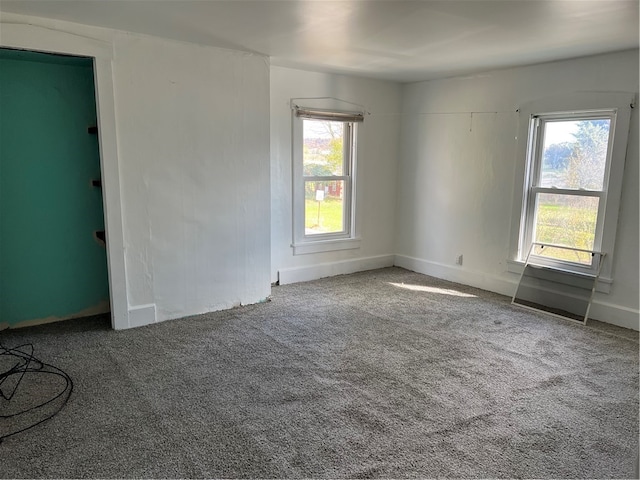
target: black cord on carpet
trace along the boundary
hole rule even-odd
[[[15,361],[14,365],[4,372],[0,373],[0,403],[15,401],[14,396],[18,391],[23,380],[27,374],[50,375],[61,377],[64,381],[64,387],[59,392],[35,405],[20,409],[16,412],[8,414],[0,414],[0,421],[15,423],[19,426],[15,426],[7,432],[0,431],[0,444],[6,438],[26,431],[52,418],[66,405],[73,389],[73,383],[71,377],[61,369],[37,359],[33,354],[34,348],[32,344],[25,344],[9,349],[0,343],[0,357],[6,356]],[[49,405],[54,406],[50,412],[45,409]],[[52,405],[61,398],[59,405]],[[8,385],[13,382],[13,387]],[[10,378],[13,381],[7,382]]]

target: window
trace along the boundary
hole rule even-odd
[[[610,283],[611,266],[621,189],[632,98],[625,94],[592,94],[591,98],[581,96],[547,102],[547,105],[596,105],[597,108],[571,109],[549,113],[537,113],[535,104],[523,110],[520,134],[521,153],[527,159],[521,172],[522,196],[517,213],[518,227],[516,243],[514,263],[526,261],[527,255],[535,263],[576,273],[595,274],[599,269],[601,256],[590,252],[601,252],[605,254],[602,272],[603,281]]]
[[[530,180],[523,212],[524,228],[520,250],[523,257],[527,255],[533,241],[546,246],[533,252],[539,262],[561,267],[586,270],[594,270],[597,266],[594,261],[598,256],[591,255],[589,251],[601,251],[604,208],[607,192],[611,139],[616,112],[600,112],[533,116],[531,121],[528,175]],[[575,249],[557,248],[553,245]]]
[[[362,114],[343,112],[303,109],[297,108],[294,112],[294,189],[294,254],[307,253],[357,247],[354,234],[355,186],[355,167],[357,123],[362,121]]]

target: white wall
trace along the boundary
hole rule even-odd
[[[128,317],[125,326],[133,326],[261,301],[270,295],[269,62],[264,57],[133,34],[37,18],[3,14],[4,24],[31,24],[74,35],[80,46],[88,39],[97,39],[112,49],[113,93],[98,109],[114,109],[117,151],[116,167],[119,172],[124,251],[110,253],[124,255]],[[51,47],[43,42],[41,49],[47,51]]]
[[[396,83],[271,66],[271,183],[272,239],[271,280],[285,283],[393,265],[394,249],[394,224],[399,126],[399,115],[401,87]],[[290,104],[292,98],[312,98],[331,97],[364,106],[369,113],[358,127],[358,150],[356,184],[357,196],[356,227],[361,241],[360,248],[356,249],[300,255],[293,255],[292,242],[292,116]],[[336,107],[347,109],[356,107],[333,101]]]
[[[155,303],[159,320],[255,302],[270,295],[269,268],[269,221],[268,64],[265,58],[145,37],[118,34],[115,40],[115,77],[117,122],[123,183],[124,222],[127,242],[127,266],[130,282],[130,303],[134,305]]]
[[[519,105],[532,100],[582,91],[638,92],[638,50],[491,72],[477,75],[410,84],[403,87],[402,150],[398,176],[398,194],[396,248],[398,254],[396,264],[422,272],[505,294],[512,295],[518,276],[507,272],[516,165],[524,160],[516,155]],[[638,329],[639,280],[638,117],[637,108],[632,113],[631,126],[613,268],[613,283],[609,294],[596,294],[591,317]],[[454,264],[458,254],[464,254],[462,267]]]
[[[394,264],[509,295],[518,277],[507,272],[515,165],[524,160],[516,157],[517,106],[530,100],[581,90],[638,92],[638,51],[633,51],[407,85],[278,67],[259,56],[58,21],[3,13],[0,43],[6,39],[9,24],[44,26],[43,31],[69,33],[65,41],[77,47],[109,51],[99,63],[103,74],[98,83],[111,87],[98,108],[112,120],[113,140],[101,147],[112,161],[105,169],[118,178],[120,192],[106,184],[107,208],[121,225],[120,248],[110,249],[110,265],[122,263],[123,278],[112,289],[122,293],[124,326],[132,326],[260,301],[270,294],[269,283],[285,273],[290,282]],[[333,97],[364,106],[370,112],[360,130],[358,163],[357,228],[362,241],[359,249],[294,256],[292,251],[291,184],[291,97]],[[610,295],[598,294],[592,316],[638,329],[638,109],[633,111]],[[27,39],[37,50],[54,51],[51,34]],[[464,265],[454,265],[457,254],[464,254]]]

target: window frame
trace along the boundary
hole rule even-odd
[[[514,199],[512,210],[511,233],[507,263],[507,271],[521,274],[528,251],[522,241],[525,234],[526,222],[523,213],[528,206],[528,188],[532,180],[529,165],[529,154],[534,146],[531,119],[537,116],[570,115],[584,115],[590,113],[615,112],[615,124],[611,125],[608,166],[605,174],[608,179],[604,201],[599,203],[598,221],[601,222],[599,248],[604,255],[596,291],[608,293],[613,282],[612,276],[615,242],[630,123],[631,111],[635,103],[635,93],[627,92],[577,92],[555,97],[550,97],[534,100],[524,103],[518,108],[517,145],[516,155],[518,159],[514,172]],[[572,261],[563,266],[557,263],[549,268],[563,269],[578,274],[591,274],[592,268],[585,269]],[[537,144],[542,148],[542,141]]]
[[[548,114],[535,114],[530,117],[529,136],[529,144],[527,156],[527,171],[522,212],[520,222],[522,229],[519,241],[518,260],[525,261],[533,243],[540,242],[534,238],[537,213],[538,195],[545,194],[599,198],[594,237],[593,251],[597,253],[601,252],[607,197],[615,128],[617,113],[615,109],[606,110],[563,112],[556,112]],[[602,190],[590,190],[575,188],[540,187],[543,163],[545,124],[562,121],[597,120],[606,119],[610,121],[605,168],[603,174]],[[537,255],[531,253],[530,260],[537,264],[577,273],[594,274],[599,270],[599,263],[594,261],[589,265]],[[561,245],[564,247],[579,248],[575,246]],[[601,256],[592,255],[593,260]]]
[[[293,239],[292,246],[294,255],[356,248],[360,247],[360,240],[356,235],[356,173],[358,128],[364,116],[357,112],[347,112],[339,110],[329,110],[293,108],[292,113],[292,132],[293,190],[292,194],[293,206]],[[325,120],[343,123],[343,168],[342,175],[320,176],[304,176],[304,167],[303,149],[304,141],[304,120]],[[343,181],[343,231],[337,232],[307,234],[305,228],[305,187],[308,182],[318,182]]]

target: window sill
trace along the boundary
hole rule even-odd
[[[610,289],[613,282],[612,278],[608,278],[600,276],[597,281],[596,288],[596,292],[607,294],[610,294]],[[520,261],[511,260],[507,260],[507,271],[514,274],[522,275],[524,267],[524,262]],[[576,272],[575,275],[580,276],[581,274]],[[567,282],[567,284],[571,284],[571,282]],[[552,267],[546,267],[548,268],[553,269]]]
[[[316,241],[310,241],[302,243],[292,244],[293,252],[294,255],[301,255],[334,251],[360,248],[361,238],[347,238],[345,239],[324,240]]]

